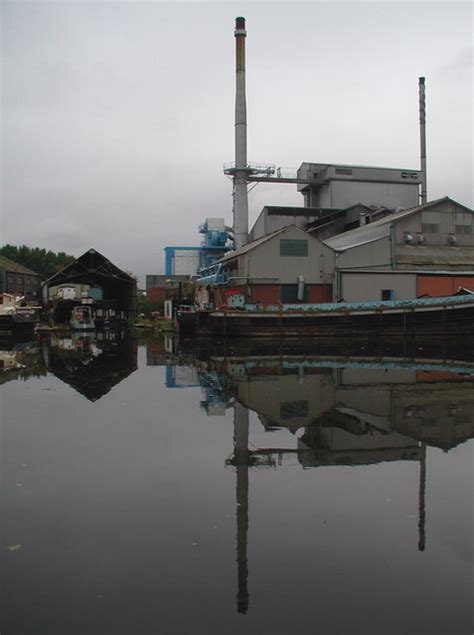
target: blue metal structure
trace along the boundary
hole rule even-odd
[[[179,246],[169,246],[164,248],[165,254],[165,275],[170,276],[174,274],[173,267],[173,261],[174,255],[176,251],[201,251],[201,247]]]
[[[199,273],[211,266],[229,251],[233,246],[231,235],[229,230],[225,227],[223,219],[207,219],[204,223],[199,226],[199,233],[204,235],[201,244],[201,256]]]
[[[195,251],[199,252],[199,264],[197,269],[192,275],[197,274],[202,276],[204,271],[209,268],[230,250],[234,248],[231,230],[225,226],[224,219],[216,218],[207,218],[199,227],[199,233],[203,235],[200,247],[188,246],[168,246],[164,248],[165,254],[165,275],[170,276],[175,274],[173,263],[175,252],[184,251]]]

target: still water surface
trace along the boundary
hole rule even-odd
[[[415,353],[391,346],[375,355],[362,344],[350,351],[333,343],[282,347],[282,343],[227,345],[219,343],[177,348],[173,340],[75,337],[20,344],[6,343],[0,351],[3,371],[0,375],[2,400],[0,486],[0,631],[2,635],[123,635],[244,633],[257,634],[468,634],[472,633],[474,362],[466,355],[418,347]]]

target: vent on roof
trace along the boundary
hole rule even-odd
[[[417,243],[421,245],[425,243],[426,240],[424,235],[422,233],[418,233],[417,236]]]
[[[412,244],[414,243],[414,239],[413,234],[409,233],[410,232],[405,232],[404,239],[405,243],[408,244]]]

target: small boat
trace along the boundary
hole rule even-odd
[[[38,318],[40,306],[29,306],[24,303],[24,298],[11,295],[11,294],[4,293],[0,295],[0,334],[7,335],[23,335],[28,334],[32,335],[35,327],[38,322]]]
[[[432,298],[422,298],[410,300],[392,300],[373,302],[347,302],[316,304],[258,305],[245,304],[242,309],[221,308],[212,310],[204,310],[187,306],[177,307],[176,320],[180,335],[185,336],[199,335],[208,336],[270,337],[319,336],[351,336],[357,334],[373,336],[412,335],[434,336],[443,335],[474,335],[474,294]]]
[[[73,330],[80,331],[95,330],[95,320],[92,309],[91,305],[79,305],[74,307],[73,311],[71,316],[70,325]]]

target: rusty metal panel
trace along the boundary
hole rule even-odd
[[[308,285],[308,303],[316,303],[333,302],[333,295],[332,285],[326,285],[323,284],[319,285]]]
[[[278,304],[280,300],[279,285],[271,285],[260,284],[252,286],[251,291],[252,302],[256,304]]]
[[[457,289],[454,289],[454,276],[439,276],[419,275],[417,282],[417,293],[418,297],[426,295],[433,297],[451,296]]]

